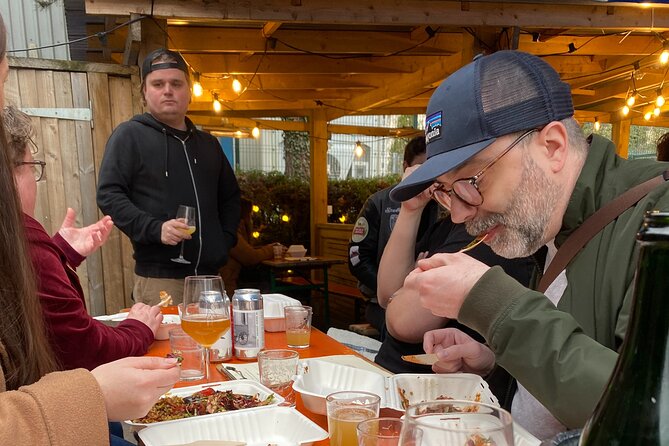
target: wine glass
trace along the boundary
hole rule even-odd
[[[399,446],[430,446],[453,445],[498,446],[514,446],[513,421],[510,413],[501,408],[484,403],[460,400],[440,400],[420,403],[409,406],[406,411],[399,442]]]
[[[190,236],[196,231],[196,215],[195,208],[190,206],[183,205],[179,205],[178,210],[176,215],[176,219],[179,220],[188,225],[188,229],[181,230]],[[191,262],[187,260],[183,257],[184,249],[184,244],[185,240],[182,240],[181,243],[180,254],[178,258],[173,258],[171,259],[173,262],[185,264],[190,264]]]
[[[206,364],[205,368],[206,372],[205,379],[209,379],[209,349],[224,333],[230,329],[230,301],[225,293],[222,279],[218,276],[189,276],[185,278],[183,303],[179,305],[182,329],[203,347]]]

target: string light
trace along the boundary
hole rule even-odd
[[[659,60],[662,65],[666,65],[669,61],[669,53],[668,42],[665,41],[663,44],[663,50],[661,54],[660,55]]]
[[[260,134],[260,129],[256,126],[252,129],[251,133],[254,139],[255,137],[255,139],[259,138]]]
[[[656,117],[660,115],[661,111],[660,107],[655,107],[653,111],[653,113]]]
[[[357,158],[361,158],[364,154],[364,149],[361,142],[359,141],[357,141],[355,146],[354,153],[355,157]]]
[[[647,111],[644,115],[644,119],[647,121],[649,121],[651,118],[653,114],[651,111]]]
[[[343,215],[339,217],[339,221],[342,223],[345,223],[347,219],[346,215]]]
[[[254,213],[258,213],[260,210],[259,206],[258,205],[254,205],[252,206],[252,210]]]
[[[234,92],[239,94],[240,93],[242,89],[242,85],[240,81],[235,77],[233,77],[232,84],[232,88]]]
[[[243,132],[241,130],[237,130],[236,132],[235,130],[235,137],[237,138],[241,138],[243,136]]]
[[[636,91],[635,91],[627,98],[626,103],[627,106],[630,107],[634,106],[636,99]]]
[[[657,93],[656,101],[655,102],[657,107],[662,107],[665,103],[665,99],[662,94],[662,88],[658,88]]]
[[[202,96],[203,92],[203,88],[200,82],[200,73],[196,72],[194,74],[193,93],[194,97],[198,97]]]
[[[597,117],[595,117],[594,123],[594,127],[595,131],[599,131],[601,127],[601,125]]]
[[[290,221],[290,217],[286,214],[285,214],[281,216],[281,220],[284,222],[288,222]]]
[[[219,112],[222,110],[222,106],[217,92],[214,92],[212,93],[213,97],[213,110],[218,113]]]
[[[260,237],[260,233],[258,231],[254,231],[252,234],[253,238],[255,238],[256,239]]]
[[[630,108],[626,105],[624,105],[622,109],[622,112],[623,116],[627,116],[629,114],[630,110]]]

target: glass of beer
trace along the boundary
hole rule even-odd
[[[380,408],[380,396],[368,392],[354,391],[342,391],[330,394],[326,398],[326,408],[330,441],[330,446],[345,446],[356,445],[358,441],[356,429],[358,424],[362,421],[369,419],[378,417]]]
[[[179,305],[182,329],[205,349],[206,370],[206,378],[209,379],[209,348],[226,332],[230,329],[230,302],[224,290],[222,279],[218,276],[190,276],[185,278],[183,304]]]
[[[310,344],[310,339],[312,316],[312,307],[308,306],[301,306],[285,306],[284,310],[286,329],[286,337],[288,347],[295,348],[307,348]]]

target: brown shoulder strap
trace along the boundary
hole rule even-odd
[[[594,213],[588,218],[569,236],[558,250],[540,281],[536,291],[544,293],[548,287],[590,239],[626,210],[635,204],[656,187],[665,182],[669,175],[669,169],[661,175],[653,178],[627,191]]]

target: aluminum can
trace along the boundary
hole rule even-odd
[[[236,358],[242,360],[255,360],[259,351],[263,349],[265,345],[264,332],[264,325],[263,302],[262,295],[258,289],[236,289],[232,299],[233,313],[234,353]]]
[[[209,359],[211,363],[218,363],[227,361],[231,360],[233,356],[232,339],[232,328],[224,333],[217,342],[213,344],[209,351]],[[228,301],[227,294],[225,297],[225,301]]]

